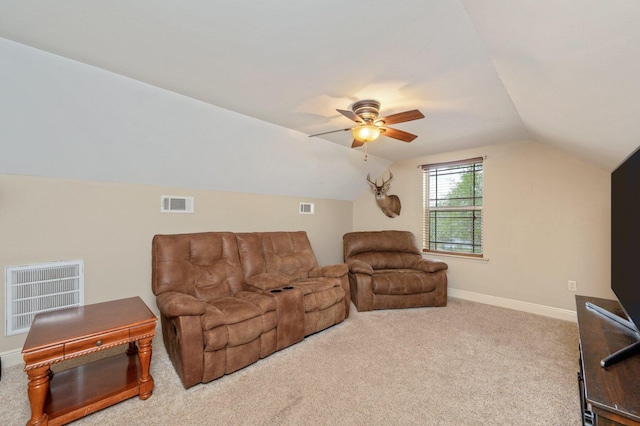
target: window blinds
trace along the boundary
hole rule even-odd
[[[428,251],[446,252],[476,256],[482,256],[483,190],[483,159],[479,157],[460,161],[423,165],[423,233],[423,250]]]

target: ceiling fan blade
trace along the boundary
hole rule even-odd
[[[346,110],[342,110],[338,109],[336,111],[355,122],[360,123],[362,122],[361,118],[354,113],[354,112]]]
[[[321,136],[322,135],[339,132],[343,131],[347,131],[353,129],[351,128],[344,128],[346,129],[342,129],[330,131],[309,135],[309,137]]]
[[[407,132],[391,128],[384,127],[383,135],[392,138],[400,140],[406,142],[410,142],[417,138],[417,135],[412,134]]]
[[[376,120],[376,121],[383,121],[385,125],[393,124],[421,119],[425,117],[419,110],[415,109],[416,110],[412,110],[390,115]]]
[[[361,146],[365,144],[364,143],[359,141],[355,139],[353,139],[353,142],[351,148],[356,148]]]

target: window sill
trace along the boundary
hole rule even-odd
[[[477,262],[488,262],[490,258],[484,257],[466,256],[464,255],[444,253],[442,252],[423,252],[422,254],[423,258],[438,258],[442,257],[447,258],[451,258],[468,261]]]

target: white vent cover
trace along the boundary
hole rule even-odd
[[[35,315],[39,313],[84,305],[84,260],[78,260],[5,267],[5,336],[27,332]]]
[[[300,204],[299,213],[302,214],[314,214],[314,203],[305,203],[301,202]]]
[[[194,198],[192,197],[177,196],[161,195],[161,212],[166,213],[194,213]]]

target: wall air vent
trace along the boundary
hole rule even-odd
[[[161,197],[161,212],[166,213],[194,213],[194,197],[173,196],[163,195]]]
[[[314,214],[314,203],[300,203],[299,213],[302,214]]]
[[[84,305],[84,260],[79,260],[17,266],[9,266],[5,268],[5,336],[27,332],[36,314]]]

